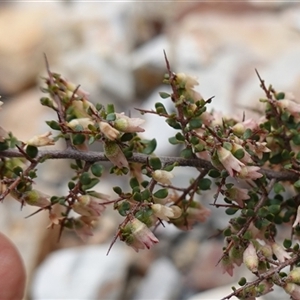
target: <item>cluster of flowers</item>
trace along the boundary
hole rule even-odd
[[[290,94],[276,93],[271,87],[267,89],[261,81],[267,99],[261,99],[266,108],[264,116],[257,120],[229,118],[217,112],[207,113],[207,106],[212,99],[205,100],[194,88],[198,83],[196,79],[182,73],[173,74],[169,69],[164,81],[171,87],[172,93],[161,93],[161,98],[171,98],[176,112],[168,113],[163,102],[157,102],[154,110],[139,110],[143,113],[150,113],[165,118],[167,124],[176,130],[176,134],[168,140],[180,148],[180,156],[191,161],[202,161],[203,165],[197,168],[199,176],[190,180],[189,186],[185,188],[173,186],[172,181],[176,158],[170,165],[163,165],[159,158],[154,155],[155,141],[142,140],[138,134],[145,131],[142,127],[144,119],[134,118],[115,112],[113,105],[104,106],[100,104],[95,105],[88,100],[88,93],[54,73],[49,73],[44,91],[51,96],[40,99],[42,104],[57,112],[58,120],[46,122],[52,129],[60,132],[54,138],[50,131],[22,143],[0,128],[0,151],[17,147],[23,158],[7,158],[1,171],[2,195],[6,191],[23,204],[38,206],[42,210],[48,210],[51,222],[49,227],[57,226],[72,229],[83,239],[91,235],[93,227],[108,205],[112,203],[124,220],[119,226],[118,237],[136,251],[150,247],[159,242],[151,229],[163,222],[168,222],[183,230],[190,230],[198,223],[205,222],[211,213],[197,198],[203,191],[211,189],[212,180],[217,187],[214,204],[220,207],[225,206],[229,215],[240,211],[240,216],[230,220],[230,226],[224,230],[226,245],[221,261],[224,272],[233,275],[234,266],[246,265],[248,269],[260,279],[259,284],[249,285],[235,295],[242,299],[250,299],[270,292],[276,283],[295,299],[300,299],[300,267],[296,267],[287,275],[262,277],[262,273],[280,271],[287,259],[293,264],[297,261],[296,250],[292,248],[292,242],[285,245],[286,250],[276,241],[277,225],[284,223],[290,224],[295,235],[300,226],[300,201],[297,196],[300,186],[300,181],[289,180],[295,195],[289,196],[283,193],[286,185],[280,179],[267,190],[270,180],[261,169],[282,170],[282,166],[294,174],[300,174],[300,133],[300,105]],[[120,187],[113,188],[119,198],[112,200],[108,196],[92,190],[102,175],[102,169],[91,161],[78,159],[71,167],[76,173],[69,183],[69,195],[61,197],[50,197],[33,188],[39,147],[54,145],[60,139],[65,139],[68,150],[88,154],[89,145],[95,142],[101,143],[105,156],[113,165],[110,172],[117,175],[130,175],[130,192],[123,192]],[[148,154],[147,161],[137,162],[132,160],[133,154]],[[53,206],[59,204],[66,209],[61,216],[53,212]],[[224,202],[217,204],[219,194],[224,196]]]

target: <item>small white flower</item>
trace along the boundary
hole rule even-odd
[[[167,185],[171,185],[171,183],[170,178],[171,180],[174,176],[173,174],[167,171],[163,170],[155,170],[152,174],[152,178],[158,182]]]

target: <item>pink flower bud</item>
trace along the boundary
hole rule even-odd
[[[128,162],[124,154],[120,148],[117,143],[108,141],[104,143],[104,151],[106,156],[113,164],[119,168],[128,167]]]
[[[177,206],[174,205],[169,207],[164,205],[158,204],[153,204],[152,203],[151,208],[153,211],[154,215],[160,219],[167,221],[169,221],[169,218],[174,219],[179,218],[182,213],[182,209]]]
[[[114,122],[114,127],[118,130],[122,132],[129,132],[127,133],[134,132],[144,132],[145,130],[139,126],[142,125],[145,121],[145,120],[138,118],[131,118],[124,115],[124,113],[118,114],[117,112],[116,114],[116,119]]]
[[[284,287],[285,292],[291,296],[294,300],[300,300],[300,286],[294,283],[286,283],[286,285]]]
[[[252,179],[254,180],[262,177],[263,175],[262,173],[258,172],[260,169],[260,167],[254,166],[243,166],[239,172],[238,177],[244,179]]]
[[[126,224],[125,228],[121,229],[121,234],[120,239],[124,241],[130,246],[137,252],[141,249],[146,249],[144,248],[150,249],[154,244],[159,242],[159,241],[146,225],[137,219],[135,218],[131,220]]]
[[[286,258],[287,259],[290,259],[291,257],[280,245],[275,242],[274,241],[271,245],[273,253],[277,258],[279,262],[284,262]]]
[[[290,282],[298,284],[300,284],[300,267],[297,267],[293,269],[288,275],[286,279],[286,282]]]
[[[74,129],[77,127],[75,126],[80,126],[84,129],[87,130],[89,125],[94,125],[94,122],[89,118],[77,118],[79,119],[74,119],[67,123],[67,125],[69,128]]]
[[[279,107],[283,110],[285,111],[286,110],[292,115],[295,117],[299,117],[300,113],[300,104],[291,100],[287,99],[282,99],[284,100],[275,101],[274,104]]]
[[[237,202],[240,207],[244,207],[244,200],[250,199],[250,196],[248,195],[248,191],[249,190],[240,188],[232,187],[225,191],[225,196],[230,199]]]
[[[224,167],[226,169],[230,176],[234,176],[236,174],[233,172],[240,172],[242,166],[246,166],[241,161],[234,157],[232,153],[228,150],[223,147],[218,147],[217,150],[217,155],[220,162]]]
[[[119,131],[114,128],[109,124],[105,122],[101,121],[99,123],[100,130],[105,136],[106,137],[110,140],[112,140],[112,141],[117,139],[120,133]]]
[[[243,261],[246,266],[250,271],[254,273],[258,271],[258,266],[259,262],[255,247],[254,247],[252,243],[249,243],[248,247],[246,249],[243,254]]]
[[[171,183],[170,179],[174,177],[175,176],[171,173],[167,171],[163,170],[154,170],[156,171],[152,172],[152,178],[158,182],[167,185],[171,185]]]
[[[221,265],[223,273],[223,274],[227,273],[231,276],[233,276],[233,273],[234,265],[231,258],[227,255],[226,255],[222,258],[221,262]]]
[[[29,145],[37,147],[40,147],[50,145],[54,145],[55,143],[53,139],[49,137],[53,134],[49,131],[41,135],[35,136],[27,141],[26,144]]]
[[[88,195],[82,195],[77,198],[77,200],[72,207],[75,212],[81,215],[89,217],[96,216],[100,216],[103,211],[105,210],[105,206],[102,204],[100,200],[95,199],[95,198]]]
[[[49,199],[50,197],[41,192],[37,190],[31,190],[26,192],[22,195],[21,200],[25,201],[28,204],[34,206],[41,207],[45,207],[50,205],[51,203]]]

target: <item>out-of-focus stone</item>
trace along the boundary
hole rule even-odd
[[[171,261],[165,258],[161,258],[152,263],[149,269],[147,274],[140,284],[138,288],[134,297],[135,300],[144,299],[176,299],[180,290],[181,286],[181,275],[171,262]]]
[[[37,6],[34,8],[28,3],[27,7],[9,6],[2,8],[0,12],[0,92],[6,94],[14,94],[36,83],[36,79],[43,66],[43,53],[45,50],[45,44],[47,44],[47,36],[45,33],[44,20],[51,18],[49,9],[44,6]]]
[[[35,274],[31,291],[31,295],[33,299],[63,299],[117,299],[120,295],[122,291],[127,267],[129,262],[127,249],[125,245],[115,246],[109,255],[106,255],[109,245],[105,244],[100,246],[89,246],[66,249],[53,252],[38,268]]]

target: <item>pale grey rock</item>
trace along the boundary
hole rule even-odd
[[[37,269],[34,275],[31,290],[32,299],[118,299],[122,290],[122,286],[125,276],[127,267],[129,262],[128,253],[124,247],[114,246],[109,255],[106,255],[109,245],[105,244],[98,246],[96,245],[65,249],[54,252],[46,258],[46,259]]]
[[[177,294],[181,287],[181,276],[179,272],[172,263],[169,259],[163,258],[158,258],[155,262],[151,264],[146,276],[142,281],[138,288],[134,297],[134,300],[161,299],[167,300],[170,299],[176,299]]]

